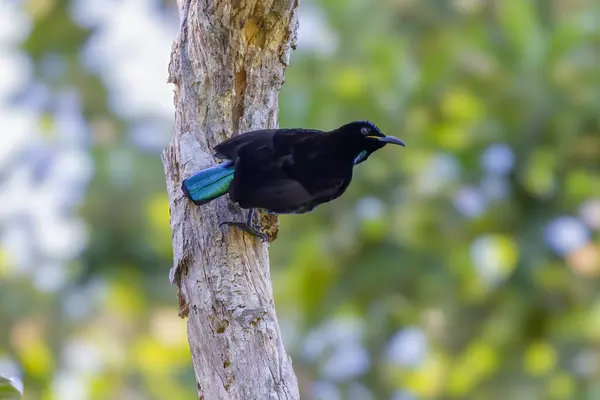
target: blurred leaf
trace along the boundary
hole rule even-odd
[[[70,16],[68,7],[65,6],[67,2],[63,0],[59,1],[48,1],[30,0],[28,4],[34,12],[36,19],[33,29],[28,38],[25,44],[25,48],[29,55],[37,61],[41,59],[43,55],[54,52],[61,53],[72,53],[74,49],[79,49],[88,38],[90,31],[82,28],[75,23]]]
[[[560,371],[551,379],[548,390],[550,399],[562,400],[573,399],[575,395],[577,388],[575,380],[568,372],[564,371]]]
[[[21,399],[22,393],[13,379],[6,377],[0,374],[0,400],[14,400]]]
[[[342,98],[359,98],[365,89],[363,75],[359,69],[350,67],[346,67],[339,72],[333,82],[333,87],[336,93]]]
[[[154,196],[149,199],[146,207],[147,219],[149,222],[149,240],[153,245],[157,252],[163,253],[165,257],[169,257],[172,254],[170,218],[170,205],[166,193],[164,194]]]
[[[498,5],[499,18],[512,44],[519,52],[526,66],[531,68],[538,65],[541,60],[542,50],[542,38],[538,21],[539,16],[538,11],[537,2],[533,0],[502,0]]]
[[[555,349],[549,342],[534,342],[527,348],[525,355],[525,369],[531,374],[535,376],[543,375],[551,371],[557,365],[557,354]]]
[[[12,328],[11,332],[12,342],[23,366],[31,376],[41,379],[48,375],[55,367],[54,355],[45,335],[44,328],[40,319],[36,318],[28,318],[22,320]]]
[[[450,374],[449,387],[449,391],[452,395],[461,397],[467,394],[484,379],[493,373],[498,366],[499,362],[499,355],[493,347],[486,343],[480,341],[476,341],[469,346],[464,354],[458,362],[454,364]]]
[[[448,362],[442,355],[434,353],[430,355],[422,366],[412,371],[399,371],[400,375],[400,379],[395,379],[393,382],[398,389],[407,390],[423,398],[436,398],[442,391],[444,378],[448,368]]]
[[[539,196],[547,196],[555,187],[555,165],[556,159],[554,153],[547,149],[536,149],[529,160],[525,176],[525,185],[531,192]]]
[[[462,123],[471,123],[480,119],[482,111],[479,101],[471,93],[464,89],[455,88],[447,92],[442,102],[441,106],[446,118]]]

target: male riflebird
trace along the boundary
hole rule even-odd
[[[270,213],[279,214],[307,213],[320,204],[336,199],[344,193],[351,181],[354,166],[366,160],[372,153],[388,144],[406,145],[400,139],[385,135],[370,121],[354,121],[331,131],[323,131],[311,129],[267,129],[242,133],[217,145],[214,149],[216,158],[228,160],[223,163],[203,170],[183,181],[182,189],[188,198],[198,205],[202,205],[229,192],[230,199],[244,209],[250,209],[248,221],[244,223],[227,221],[222,223],[239,227],[250,233],[265,239],[265,235],[252,225],[252,210],[263,209]]]

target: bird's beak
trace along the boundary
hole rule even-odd
[[[380,137],[378,136],[369,136],[369,138],[376,139],[381,142],[392,144],[400,145],[405,147],[406,145],[403,141],[395,137],[391,136]]]

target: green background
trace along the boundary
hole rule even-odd
[[[600,390],[600,90],[600,3],[592,0],[447,0],[318,0],[301,2],[299,49],[293,53],[280,99],[280,126],[332,129],[350,120],[370,119],[385,133],[401,137],[407,148],[384,148],[355,169],[354,181],[344,196],[304,216],[282,216],[279,239],[271,245],[271,267],[278,314],[304,399],[341,400],[396,399],[600,399]],[[97,2],[57,0],[0,0],[0,127],[0,372],[22,378],[26,399],[196,399],[195,383],[183,320],[178,319],[175,288],[167,283],[172,254],[168,205],[160,154],[172,131],[172,92],[166,82],[170,45],[178,30],[178,17],[173,2],[133,0]]]

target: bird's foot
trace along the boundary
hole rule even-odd
[[[224,225],[233,226],[248,233],[253,236],[260,238],[262,242],[266,242],[268,240],[268,236],[259,230],[257,226],[247,224],[246,222],[226,221],[219,224],[220,227]]]
[[[261,231],[260,225],[254,225],[253,220],[254,209],[250,210],[250,211],[246,222],[232,221],[225,221],[220,223],[218,227],[222,227],[224,225],[233,226],[252,235],[261,239],[261,242],[265,242],[269,239],[267,235]]]

